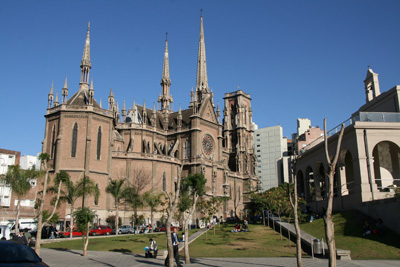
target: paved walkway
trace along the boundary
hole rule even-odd
[[[126,267],[133,266],[137,267],[144,266],[164,266],[164,260],[160,259],[149,259],[141,255],[126,253],[92,251],[89,250],[86,257],[81,256],[82,251],[63,251],[41,248],[41,256],[44,262],[50,266],[65,267],[75,266],[76,267],[95,267],[107,266]],[[296,267],[296,258],[282,257],[280,258],[200,258],[192,259],[192,264],[183,266],[200,267],[208,267],[212,266],[221,267],[270,267],[275,266],[282,267],[291,266]],[[389,267],[400,266],[400,261],[376,261],[372,260],[358,261],[353,260],[351,261],[337,261],[339,267],[371,267],[375,266],[384,267]],[[303,266],[311,267],[328,266],[328,259],[319,259],[303,258]]]

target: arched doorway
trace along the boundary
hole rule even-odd
[[[323,164],[321,162],[319,163],[317,180],[317,185],[316,192],[317,200],[321,199],[319,198],[325,199],[326,195],[325,176],[325,172]]]
[[[379,190],[384,191],[388,186],[393,185],[400,186],[400,150],[398,145],[392,142],[388,141],[384,141],[379,143],[375,146],[373,150],[374,166],[375,182],[377,185]]]
[[[296,175],[297,177],[297,185],[298,195],[306,199],[305,184],[303,172],[300,170],[299,170]]]

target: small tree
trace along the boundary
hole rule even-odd
[[[196,209],[196,205],[199,197],[202,197],[205,193],[205,185],[207,181],[203,174],[195,173],[196,174],[191,174],[185,178],[182,179],[181,186],[181,191],[179,209],[184,215],[184,229],[185,237],[187,241],[189,240],[189,232],[188,225],[189,219]],[[184,243],[185,257],[185,263],[190,265],[189,245],[189,241]]]
[[[112,227],[113,228],[115,228],[116,222],[116,217],[115,215],[111,215],[106,218],[106,223]],[[122,224],[122,220],[120,217],[118,220],[118,224]]]
[[[68,173],[64,171],[57,173],[54,181],[55,185],[54,187],[49,187],[47,190],[48,179],[49,181],[48,174],[49,171],[47,167],[48,155],[46,154],[42,154],[38,157],[41,158],[42,162],[47,162],[43,165],[46,174],[45,176],[45,180],[43,188],[42,197],[39,201],[40,205],[39,204],[38,222],[37,233],[36,237],[35,250],[38,255],[40,255],[41,236],[43,225],[47,224],[53,217],[56,211],[62,191],[61,190],[62,184],[68,182],[70,177]],[[52,212],[48,214],[47,218],[42,217],[45,213],[44,206],[46,194],[47,191],[52,192],[57,192],[57,194],[53,200],[52,199],[53,208]]]
[[[162,194],[158,193],[158,194],[153,191],[148,191],[150,192],[146,192],[143,196],[144,203],[150,208],[150,212],[151,224],[155,225],[154,224],[154,212],[158,211],[156,209],[162,202]],[[154,230],[152,226],[151,231],[153,231]]]
[[[119,209],[120,201],[123,197],[123,189],[122,187],[125,181],[125,179],[121,179],[119,180],[111,180],[109,185],[106,188],[106,192],[111,194],[114,198],[115,202],[116,214],[117,221],[118,221],[119,215]],[[119,223],[116,223],[116,235],[118,235],[118,233]]]
[[[15,234],[18,234],[18,230],[20,211],[20,206],[22,198],[26,195],[31,188],[31,184],[30,181],[38,176],[39,173],[32,167],[32,169],[25,171],[21,169],[19,165],[9,166],[7,172],[3,178],[3,181],[11,187],[12,191],[16,194],[18,199],[17,206],[16,218],[15,227]]]
[[[63,182],[65,189],[62,196],[60,196],[60,201],[62,201],[70,203],[71,208],[70,234],[70,238],[72,238],[73,229],[74,225],[74,206],[77,199],[86,195],[91,195],[95,197],[95,199],[99,199],[100,192],[98,188],[94,183],[89,177],[85,176],[84,177],[75,183],[74,183],[69,179]],[[82,177],[83,173],[82,171],[81,175]]]
[[[266,191],[265,193],[266,199],[266,201],[273,212],[278,215],[280,222],[282,214],[289,215],[289,220],[292,214],[291,206],[288,197],[288,186],[289,186],[293,187],[293,183],[292,185],[288,185],[287,183],[283,183],[276,187],[272,188]],[[281,240],[282,238],[282,228],[280,224],[280,230]]]
[[[87,247],[89,242],[89,238],[90,226],[93,222],[95,217],[95,213],[88,208],[86,207],[82,207],[84,208],[79,208],[75,211],[73,215],[75,218],[78,230],[82,232],[83,242],[83,256],[87,256]]]
[[[291,204],[294,215],[294,222],[296,234],[296,255],[297,265],[298,267],[302,267],[302,259],[301,255],[302,251],[301,246],[301,230],[299,225],[298,206],[298,189],[297,191],[298,186],[296,169],[297,159],[297,155],[294,155],[292,162],[292,168],[294,187],[294,192],[293,197],[290,190],[288,190],[290,203]],[[290,189],[289,186],[288,189]]]
[[[338,139],[335,153],[332,162],[329,155],[328,146],[328,139],[326,127],[326,117],[324,120],[324,142],[325,154],[328,168],[325,174],[328,179],[328,184],[327,205],[326,212],[324,216],[325,231],[326,235],[326,239],[328,244],[329,256],[329,266],[332,267],[336,266],[336,249],[334,233],[334,225],[333,221],[332,212],[334,192],[334,177],[337,163],[338,159],[345,126],[342,124]]]
[[[138,208],[143,207],[144,204],[142,196],[139,195],[136,188],[132,186],[129,186],[124,189],[122,196],[125,202],[131,206],[134,212],[134,216],[133,214],[134,219],[134,223],[136,226],[139,222],[138,213]]]
[[[262,214],[263,218],[263,224],[265,225],[266,218],[265,217],[265,209],[269,208],[268,207],[268,204],[264,193],[252,193],[251,196],[251,200],[252,200],[251,204],[251,208],[254,212],[258,212]],[[269,227],[269,224],[268,225]]]
[[[179,202],[179,198],[181,186],[180,187],[181,179],[181,173],[184,165],[182,161],[181,165],[178,170],[177,179],[174,189],[173,193],[169,193],[164,189],[162,189],[166,191],[163,191],[166,197],[167,201],[167,206],[166,210],[167,216],[166,233],[167,241],[167,247],[169,258],[168,266],[173,266],[174,257],[172,256],[174,255],[172,243],[171,230],[171,226],[170,228],[173,218],[174,214],[177,210],[177,209]]]
[[[221,206],[226,200],[230,199],[230,198],[226,196],[216,197],[213,196],[205,200],[203,199],[200,206],[201,212],[204,216],[204,218],[208,221],[210,221],[213,215],[217,214]],[[214,228],[214,235],[215,233],[215,226]],[[207,231],[206,233],[206,239],[207,237]]]

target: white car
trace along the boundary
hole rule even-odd
[[[10,240],[10,236],[11,230],[9,226],[5,225],[0,225],[0,238],[3,238],[3,236],[6,240]]]
[[[134,233],[134,228],[133,230],[132,226],[128,225],[123,225],[119,227],[118,230],[118,234],[130,234]]]

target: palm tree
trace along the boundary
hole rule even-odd
[[[87,252],[87,248],[89,241],[89,235],[90,229],[89,231],[90,224],[92,224],[95,217],[95,213],[88,208],[86,207],[82,207],[78,209],[77,210],[77,211],[73,213],[73,217],[75,217],[78,230],[83,233],[83,256],[86,256]]]
[[[156,209],[162,202],[162,198],[161,200],[162,195],[163,194],[159,193],[158,194],[153,191],[148,191],[150,192],[146,192],[143,196],[144,203],[150,208],[151,218],[151,222],[153,225],[154,221],[154,212],[158,211]],[[154,230],[152,226],[151,231],[153,231]]]
[[[47,188],[47,182],[48,184],[47,177],[44,183],[44,186],[42,194],[42,198],[40,202],[38,217],[38,224],[36,237],[35,250],[38,255],[40,255],[41,236],[43,225],[47,224],[53,217],[58,206],[59,200],[62,192],[61,191],[62,184],[70,180],[69,174],[65,171],[61,170],[58,174],[57,172],[54,182],[55,186],[53,187]],[[45,212],[44,207],[46,192],[56,192],[57,195],[54,198],[53,203],[53,209],[51,213],[44,219],[43,215]]]
[[[18,230],[20,210],[20,204],[23,197],[31,189],[31,185],[30,181],[38,176],[39,172],[34,169],[34,165],[30,170],[25,171],[21,169],[19,165],[9,166],[8,170],[4,177],[2,178],[6,184],[10,185],[12,190],[17,196],[18,200],[17,204],[17,208],[15,228],[15,234],[18,234]]]
[[[72,238],[73,229],[74,223],[74,217],[72,216],[74,212],[74,205],[77,199],[86,195],[91,195],[98,199],[100,192],[98,188],[90,178],[85,175],[83,178],[74,184],[71,180],[67,179],[64,183],[66,190],[63,196],[60,197],[60,201],[65,201],[71,205],[71,210],[70,215],[71,213],[70,230],[70,238]]]
[[[118,180],[117,179],[115,180],[111,180],[109,185],[106,188],[106,192],[111,194],[114,197],[116,210],[116,235],[118,235],[118,231],[119,225],[118,227],[119,217],[119,207],[120,201],[123,196],[123,191],[122,186],[126,179],[122,179]]]
[[[132,207],[134,211],[134,218],[135,220],[134,224],[137,225],[138,223],[138,208],[142,207],[143,205],[143,197],[139,195],[135,187],[131,186],[124,188],[123,195],[124,201]]]

